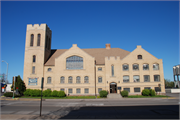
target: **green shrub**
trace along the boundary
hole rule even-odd
[[[150,90],[149,89],[145,89],[142,91],[142,95],[145,96],[149,96],[150,92]]]
[[[25,96],[30,96],[30,93],[31,89],[25,89],[27,90],[23,93],[24,95]]]
[[[58,97],[58,91],[56,90],[54,90],[51,94],[52,97]]]
[[[102,97],[107,97],[108,93],[107,91],[103,90],[102,90],[99,92],[101,98]]]
[[[41,96],[41,90],[35,89],[33,89],[29,91],[30,96],[34,97],[38,97]]]
[[[121,96],[124,97],[128,97],[128,91],[124,90],[122,91],[121,92]]]
[[[13,92],[8,92],[4,93],[4,96],[7,97],[13,97]],[[21,96],[14,93],[14,97],[19,97]]]
[[[43,91],[43,96],[46,97],[50,97],[52,92],[52,91],[48,89]]]
[[[150,92],[150,96],[155,96],[156,95],[155,90],[151,89],[149,90]]]
[[[66,95],[64,91],[58,91],[58,92],[57,96],[60,97],[65,97]]]

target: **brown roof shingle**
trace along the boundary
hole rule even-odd
[[[101,64],[105,64],[105,57],[116,56],[114,57],[119,56],[120,56],[120,59],[122,59],[130,53],[131,52],[118,48],[112,48],[108,49],[104,48],[96,48],[94,49],[81,49],[84,51],[88,54],[92,56],[93,57],[95,57],[96,63],[96,64],[101,65]],[[59,57],[62,54],[69,49],[58,49],[56,50],[50,50],[52,51],[52,55],[51,53],[50,57],[45,64],[45,66],[54,66],[55,64],[55,58]]]

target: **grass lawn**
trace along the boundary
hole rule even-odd
[[[93,96],[67,96],[65,97],[61,97],[63,98],[57,97],[42,97],[42,99],[94,99],[97,97]],[[41,97],[36,97],[26,96],[22,96],[18,98],[28,98],[41,99]]]
[[[131,95],[125,98],[148,98],[161,97],[168,97],[170,96],[161,95],[149,96],[136,95]]]

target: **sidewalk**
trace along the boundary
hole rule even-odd
[[[101,98],[93,99],[43,99],[41,100],[44,101],[71,101],[75,102],[78,101],[76,102],[81,101],[111,101],[115,100],[113,101],[120,100],[140,100],[155,99],[180,99],[177,97],[155,97],[153,98],[126,98],[112,99]],[[10,100],[15,101],[13,100],[18,101],[40,101],[41,99],[29,98],[17,98],[5,97],[1,97],[0,100],[8,100],[12,101]]]

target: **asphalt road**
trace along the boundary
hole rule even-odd
[[[40,101],[5,101],[1,100],[1,110],[2,118],[6,118],[6,116],[11,115],[17,116],[24,115],[29,115],[29,118],[34,119],[38,119],[42,118],[49,119],[62,119],[60,118],[67,119],[92,119],[96,118],[107,119],[179,119],[179,103],[180,103],[179,99],[173,99],[151,98],[135,98],[131,99],[127,98],[125,99],[118,100],[98,99],[80,99],[76,100],[64,99],[58,100],[56,99],[43,101],[42,113],[42,117],[39,117],[40,109]],[[17,119],[25,119],[24,117],[20,117]]]

